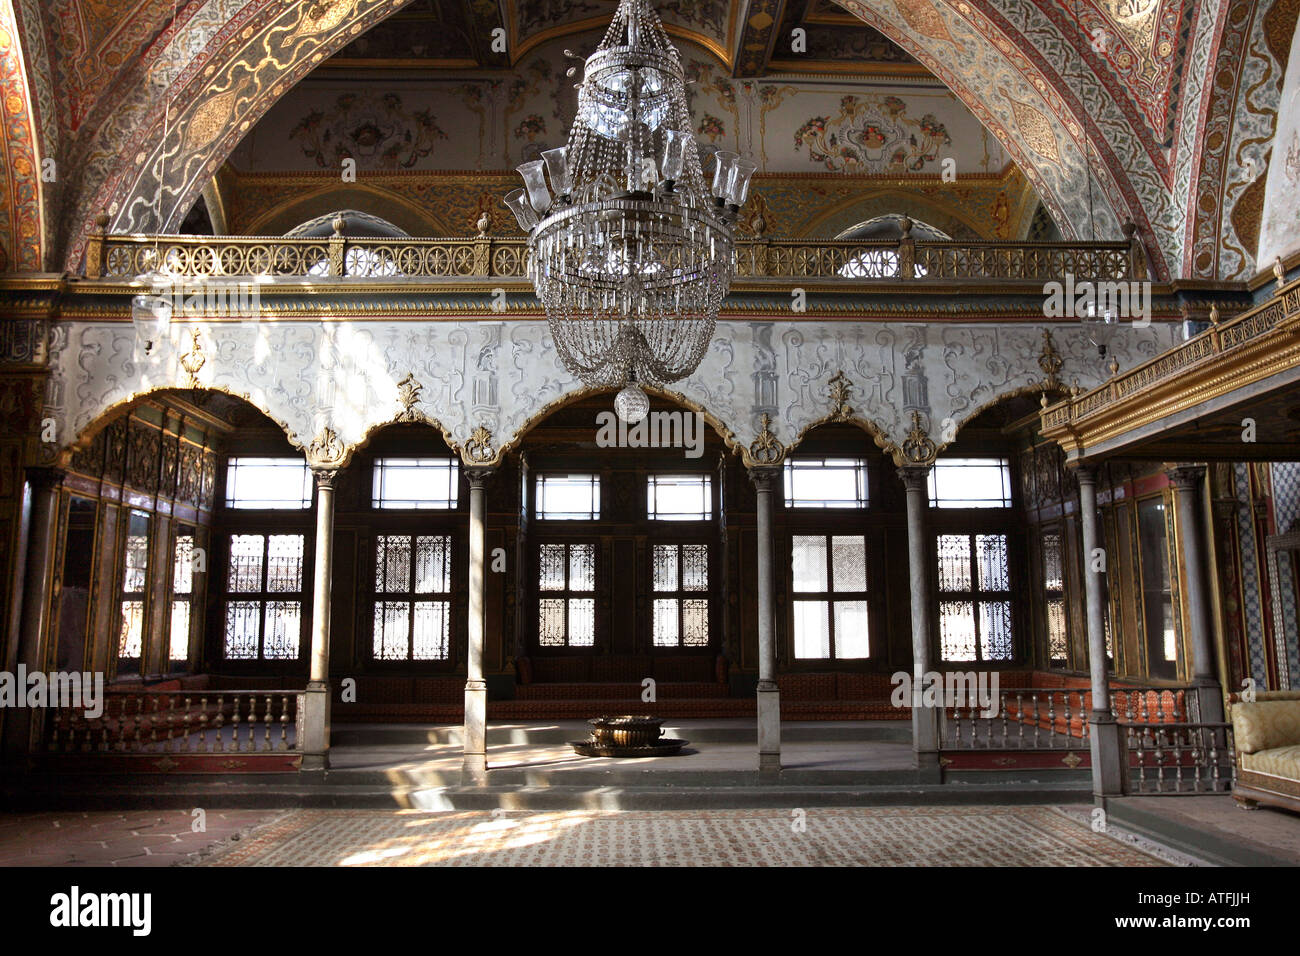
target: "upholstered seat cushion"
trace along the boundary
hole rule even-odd
[[[1250,753],[1242,753],[1241,764],[1243,769],[1296,780],[1300,780],[1300,744],[1282,747]]]
[[[1277,748],[1288,748],[1294,745],[1300,745],[1300,699],[1271,699],[1247,703],[1243,702],[1233,704],[1231,710],[1236,749],[1243,754],[1253,754]]]

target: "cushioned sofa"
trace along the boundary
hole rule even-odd
[[[1252,808],[1261,803],[1300,812],[1300,691],[1260,691],[1251,702],[1241,701],[1238,695],[1233,695],[1229,707],[1234,733],[1237,764],[1237,778],[1232,795],[1246,807]]]

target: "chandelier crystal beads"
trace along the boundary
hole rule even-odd
[[[566,368],[589,387],[623,387],[640,393],[638,383],[661,385],[682,379],[696,370],[712,339],[718,311],[735,272],[731,224],[745,201],[755,164],[726,151],[717,153],[711,179],[707,185],[687,110],[681,59],[647,0],[621,0],[605,38],[585,63],[576,116],[567,144],[518,167],[526,185],[504,197],[522,229],[529,233],[529,274],[547,314],[553,340]],[[618,407],[641,410],[641,402],[630,396]]]

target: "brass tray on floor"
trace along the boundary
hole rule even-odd
[[[679,753],[688,741],[679,739],[663,738],[650,745],[640,746],[619,746],[594,743],[590,740],[569,742],[578,755],[593,757],[627,757],[632,758],[673,755]]]

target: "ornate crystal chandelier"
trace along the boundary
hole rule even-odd
[[[661,385],[686,377],[698,367],[713,336],[718,311],[735,270],[731,224],[746,198],[755,165],[731,152],[718,152],[708,189],[691,129],[680,58],[647,0],[620,0],[612,23],[596,52],[586,59],[575,120],[566,146],[542,152],[542,158],[519,166],[526,188],[513,190],[504,199],[529,237],[529,275],[545,308],[554,342],[566,368],[589,387],[622,387],[614,403],[620,416],[631,423],[642,419],[650,404],[638,383]]]

